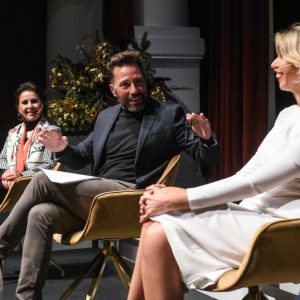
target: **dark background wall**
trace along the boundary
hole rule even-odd
[[[18,123],[17,116],[14,104],[14,92],[20,83],[28,80],[32,80],[38,83],[43,88],[45,88],[46,35],[46,1],[33,0],[31,1],[19,1],[1,0],[0,3],[0,58],[0,68],[1,72],[0,79],[0,118],[1,122],[0,135],[0,148],[2,148],[3,142],[7,134],[7,130]]]

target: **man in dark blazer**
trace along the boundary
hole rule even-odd
[[[91,162],[93,168],[91,174],[101,178],[74,183],[58,184],[51,182],[44,172],[40,172],[35,175],[7,219],[0,228],[0,258],[5,259],[20,239],[25,235],[21,266],[16,295],[18,299],[41,299],[47,271],[51,254],[52,236],[54,232],[65,233],[81,228],[87,218],[91,203],[95,195],[107,191],[137,188],[143,188],[157,181],[171,158],[183,150],[188,153],[196,160],[202,163],[216,163],[219,157],[217,141],[212,134],[210,124],[203,114],[185,114],[183,108],[177,104],[164,103],[151,99],[147,94],[147,84],[141,61],[137,52],[131,51],[126,51],[117,54],[112,57],[107,67],[110,77],[110,88],[113,94],[118,100],[119,104],[104,110],[99,114],[94,129],[85,140],[76,146],[69,145],[66,137],[62,136],[55,130],[45,130],[39,134],[38,141],[51,151],[55,152],[57,159],[66,165],[76,170]],[[193,134],[187,134],[186,125],[186,120],[190,123]]]

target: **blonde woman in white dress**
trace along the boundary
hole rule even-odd
[[[280,218],[280,214],[291,206],[296,207],[289,216],[300,217],[300,154],[300,24],[295,24],[287,30],[279,32],[274,36],[277,56],[271,65],[281,90],[292,92],[297,103],[285,109],[279,115],[272,130],[268,134],[250,161],[235,175],[200,187],[185,189],[173,187],[150,186],[140,199],[141,221],[143,225],[135,267],[128,298],[130,300],[152,299],[157,300],[172,300],[183,299],[184,289],[202,289],[215,283],[221,275],[233,268],[238,268],[254,233],[263,224]],[[243,199],[239,205],[231,203]]]

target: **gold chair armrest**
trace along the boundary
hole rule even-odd
[[[26,187],[30,181],[32,177],[33,176],[26,176],[22,177],[19,177],[15,180],[10,188],[7,193],[3,201],[1,202],[0,207],[0,213],[3,213],[10,212],[13,207],[19,199],[23,192]]]
[[[160,184],[164,184],[168,186],[171,186],[175,184],[175,182],[179,167],[180,154],[179,154],[175,156],[169,161],[169,162],[166,168],[161,176],[158,180],[157,183]]]

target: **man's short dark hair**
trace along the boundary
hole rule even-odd
[[[114,78],[113,73],[113,69],[116,67],[121,67],[125,65],[134,65],[139,67],[144,77],[145,77],[144,67],[143,66],[140,53],[136,51],[130,50],[125,50],[127,51],[120,52],[113,55],[108,62],[106,66],[108,75],[110,82],[112,82]]]

